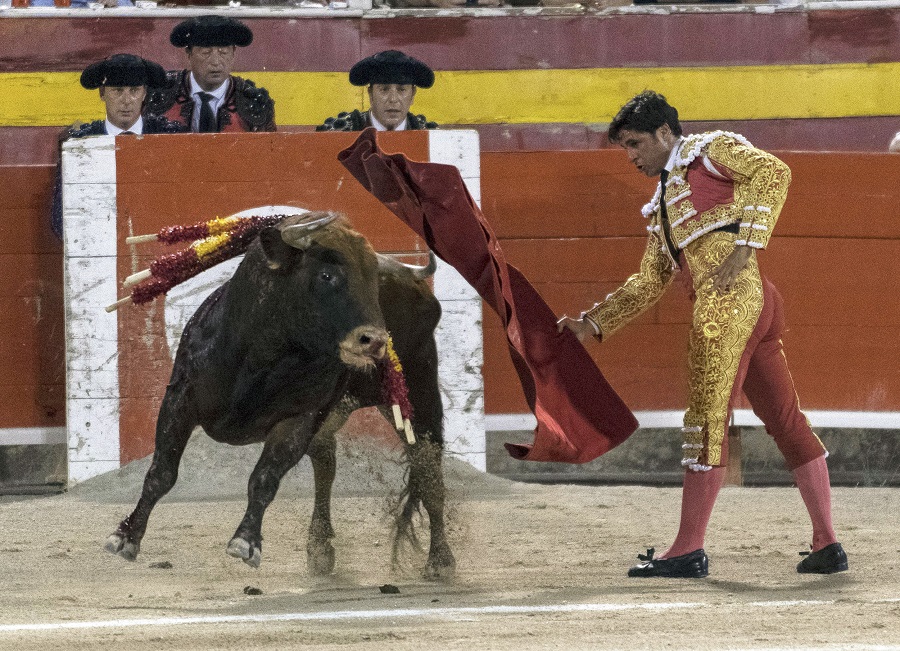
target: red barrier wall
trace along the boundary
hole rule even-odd
[[[900,306],[894,284],[900,270],[900,242],[896,230],[896,206],[900,205],[900,157],[887,154],[834,154],[784,153],[795,180],[770,248],[760,256],[762,268],[777,284],[785,297],[789,328],[785,342],[801,400],[805,408],[862,411],[900,411]],[[523,270],[558,313],[577,313],[610,291],[635,270],[644,247],[644,223],[639,210],[652,191],[653,182],[636,173],[617,149],[582,152],[482,153],[483,209],[500,237],[508,259]],[[64,423],[62,278],[60,244],[49,231],[49,196],[54,170],[52,166],[0,167],[0,427],[58,426]],[[279,197],[304,195],[279,178],[279,170],[308,163],[304,155],[276,158],[244,149],[244,157],[197,161],[193,169],[174,169],[167,165],[165,137],[159,137],[160,146],[141,161],[129,161],[129,142],[122,143],[120,210],[132,215],[135,232],[148,232],[165,224],[191,221],[229,209],[235,202],[221,179],[238,180],[248,206],[279,202]],[[633,409],[681,409],[685,403],[685,351],[689,303],[674,286],[657,306],[605,344],[590,347],[600,367]],[[485,310],[485,403],[487,413],[527,412],[511,366],[497,319]],[[143,386],[165,386],[169,366],[139,357],[121,360],[123,384],[134,402],[159,400],[145,395]],[[400,225],[386,219],[367,232],[379,249],[397,248],[404,241]],[[147,170],[156,170],[154,178],[179,178],[175,191],[153,192],[150,185],[132,195],[123,190],[146,178]],[[131,456],[144,449],[153,433],[143,406],[131,423],[140,433]],[[155,253],[150,247],[139,260],[123,259],[121,273],[125,276]],[[330,204],[331,197],[304,198],[317,205]],[[123,317],[120,334],[127,336],[131,316]],[[244,160],[268,160],[267,166],[246,166]],[[338,170],[322,167],[321,174],[336,174]],[[130,416],[123,411],[123,429]]]
[[[837,154],[783,153],[795,179],[769,249],[760,254],[760,264],[785,297],[789,329],[784,341],[803,407],[824,410],[900,411],[900,304],[893,281],[900,270],[900,238],[896,230],[896,210],[900,202],[900,157],[888,154]],[[576,314],[602,298],[636,270],[645,245],[645,223],[639,210],[652,194],[654,181],[638,174],[619,150],[582,152],[482,153],[483,208],[501,240],[508,259],[525,273],[558,313]],[[686,403],[686,348],[690,305],[678,287],[672,287],[659,304],[604,344],[589,346],[601,369],[631,407],[637,410],[682,409]],[[527,411],[510,364],[498,319],[485,311],[485,407],[487,413],[518,413]]]
[[[0,428],[39,427],[60,426],[65,422],[63,281],[61,242],[51,232],[49,226],[49,209],[55,166],[0,166]]]

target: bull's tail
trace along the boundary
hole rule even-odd
[[[415,515],[422,517],[422,500],[414,491],[410,482],[408,465],[404,477],[404,486],[390,510],[394,518],[395,529],[392,547],[392,566],[395,570],[399,570],[401,566],[401,557],[405,545],[409,545],[418,553],[424,553],[414,521]]]

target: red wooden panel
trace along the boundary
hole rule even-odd
[[[900,14],[895,7],[876,11],[800,11],[771,13],[723,12],[618,15],[401,17],[339,19],[306,17],[297,21],[278,18],[242,18],[254,31],[254,44],[239,51],[238,69],[261,70],[346,70],[363,55],[386,49],[401,49],[442,70],[499,70],[563,68],[794,64],[893,61],[900,59],[900,43],[897,38]],[[87,15],[83,17],[27,18],[0,21],[0,71],[47,70],[80,70],[90,63],[116,52],[133,52],[156,60],[166,67],[180,67],[184,54],[169,44],[169,32],[182,17],[113,18]],[[654,34],[652,39],[635,38],[634,34]]]
[[[784,295],[789,325],[858,326],[878,326],[896,329],[900,335],[900,302],[896,281],[900,268],[900,239],[887,240],[831,239],[804,239],[784,238],[760,257],[762,267]]]
[[[3,164],[0,168],[0,254],[61,253],[61,241],[50,231],[50,208],[55,166],[41,165],[17,166]]]
[[[2,395],[0,395],[0,428],[47,427],[56,427],[65,425],[65,395],[64,385],[53,386],[26,384],[15,384],[2,387]]]
[[[0,254],[0,388],[0,427],[30,427],[59,425],[64,422],[65,407],[64,386],[64,363],[62,279],[62,266],[59,254],[21,255]]]
[[[900,200],[900,187],[896,181],[900,176],[900,156],[887,153],[778,153],[780,157],[792,168],[792,181],[788,199],[777,227],[776,236],[897,238],[897,232],[894,223]]]
[[[483,210],[498,237],[566,237],[612,235],[643,235],[646,227],[639,210],[652,196],[654,182],[636,172],[621,150],[597,150],[515,153],[482,153]]]
[[[785,348],[802,406],[811,409],[844,409],[854,411],[899,411],[900,407],[900,335],[898,327],[838,326],[811,325],[807,326],[791,326],[785,337]]]

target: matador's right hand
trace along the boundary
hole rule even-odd
[[[588,338],[596,335],[596,331],[593,325],[584,318],[576,319],[563,315],[557,322],[557,329],[560,334],[565,329],[569,329],[574,333],[580,342],[584,342]]]

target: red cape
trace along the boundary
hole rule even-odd
[[[506,262],[494,233],[468,192],[456,166],[411,161],[401,154],[387,156],[379,149],[374,128],[365,129],[354,144],[339,154],[339,160],[360,183],[423,239],[436,255],[455,268],[497,313],[505,327],[510,354],[529,406],[538,421],[533,445],[504,444],[511,455],[517,459],[577,463],[589,462],[618,445],[634,432],[638,424],[634,416],[610,386],[572,331],[557,332],[556,316],[520,271]]]

